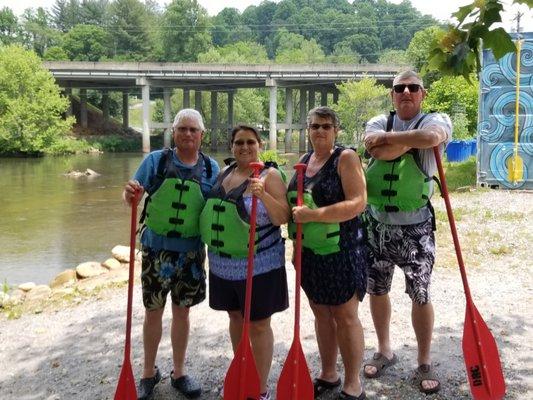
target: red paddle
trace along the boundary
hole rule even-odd
[[[124,359],[115,394],[114,400],[133,400],[137,399],[137,394],[135,381],[130,360],[131,336],[132,303],[134,275],[136,230],[137,214],[137,206],[139,199],[138,191],[132,199],[131,208],[132,208],[131,215],[130,247],[129,264],[128,296],[127,301],[126,337],[125,342]]]
[[[250,216],[250,225],[248,251],[248,258],[245,301],[243,330],[240,342],[225,377],[224,386],[224,400],[255,400],[259,398],[260,394],[260,380],[251,347],[249,336],[250,314],[254,260],[255,239],[257,207],[257,198],[253,195]],[[253,178],[259,177],[259,170],[263,168],[263,164],[259,162],[253,162],[249,164],[253,171]]]
[[[466,298],[466,311],[462,345],[466,369],[472,395],[475,400],[499,400],[503,398],[506,390],[497,345],[490,331],[473,303],[467,279],[465,267],[463,261],[450,201],[438,147],[433,148],[442,187],[442,193],[445,203],[456,253]]]
[[[276,399],[279,400],[314,400],[314,388],[304,354],[301,346],[300,337],[300,294],[301,272],[302,230],[302,223],[296,224],[296,240],[294,260],[295,274],[295,316],[293,341],[278,381]],[[303,184],[304,172],[307,166],[306,164],[301,163],[294,165],[297,175],[297,206],[303,206]]]

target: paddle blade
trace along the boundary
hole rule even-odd
[[[294,340],[290,349],[278,381],[276,399],[279,400],[314,400],[314,388],[304,354],[299,340]]]
[[[123,363],[116,390],[114,397],[114,400],[137,400],[137,394],[135,382],[133,373],[131,365],[129,358],[125,358]]]
[[[523,160],[519,155],[514,155],[509,159],[508,166],[508,180],[511,182],[516,183],[523,180]]]
[[[478,400],[499,400],[503,398],[505,394],[505,383],[500,361],[497,345],[490,331],[473,303],[472,305],[473,315],[470,311],[470,307],[467,307],[466,312],[462,345],[466,369],[473,399]],[[476,324],[479,335],[479,343],[476,343],[476,335],[475,328]],[[484,367],[482,359],[485,363]]]
[[[252,352],[249,340],[241,340],[239,346],[227,372],[224,383],[224,400],[257,400],[260,395],[260,379]]]

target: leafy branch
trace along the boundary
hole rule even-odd
[[[457,26],[449,26],[448,30],[437,36],[432,43],[427,70],[438,70],[444,75],[461,75],[470,82],[470,76],[475,70],[479,73],[481,66],[480,55],[481,45],[485,49],[491,49],[497,60],[507,53],[516,51],[516,47],[509,34],[502,28],[489,29],[493,24],[501,21],[501,14],[503,7],[501,0],[476,0],[472,3],[461,7],[453,15],[458,21]],[[526,4],[529,8],[533,8],[533,0],[514,0],[513,3]]]

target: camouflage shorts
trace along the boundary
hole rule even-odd
[[[142,268],[141,277],[143,296],[143,304],[147,310],[162,309],[165,305],[167,296],[170,291],[172,303],[182,307],[190,307],[202,302],[206,296],[206,277],[204,267],[204,262],[206,257],[204,248],[198,251],[176,252],[162,250],[158,252],[144,246],[142,250]]]

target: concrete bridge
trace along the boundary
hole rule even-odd
[[[73,88],[80,89],[80,125],[87,128],[87,89],[102,90],[104,122],[109,118],[108,95],[109,91],[121,91],[123,95],[123,125],[128,128],[128,92],[135,88],[141,88],[142,98],[142,114],[143,118],[142,147],[143,152],[150,152],[150,129],[159,128],[166,129],[164,142],[167,147],[170,143],[171,112],[170,99],[172,89],[179,88],[183,90],[183,107],[191,107],[191,91],[194,91],[194,108],[200,109],[202,92],[207,91],[211,93],[211,120],[208,130],[211,134],[211,149],[216,150],[218,143],[216,132],[222,129],[228,133],[233,125],[233,102],[235,92],[241,88],[267,88],[269,92],[269,149],[277,149],[277,130],[285,129],[285,152],[292,152],[292,130],[299,130],[299,151],[303,152],[306,148],[305,133],[307,111],[315,106],[316,92],[320,93],[320,105],[327,105],[329,93],[334,103],[338,100],[338,91],[334,85],[349,80],[359,80],[364,77],[372,77],[389,87],[395,75],[405,67],[390,65],[364,64],[356,65],[346,64],[278,65],[274,64],[256,65],[226,64],[162,63],[139,62],[45,62],[44,66],[50,70],[57,82],[69,96]],[[149,111],[150,97],[162,91],[164,106],[164,123],[155,123],[150,120]],[[217,113],[219,94],[226,94],[228,107],[227,126],[220,125]],[[282,123],[277,121],[277,90],[286,90],[285,102],[286,118]],[[296,89],[300,92],[300,121],[293,121],[293,93]]]

